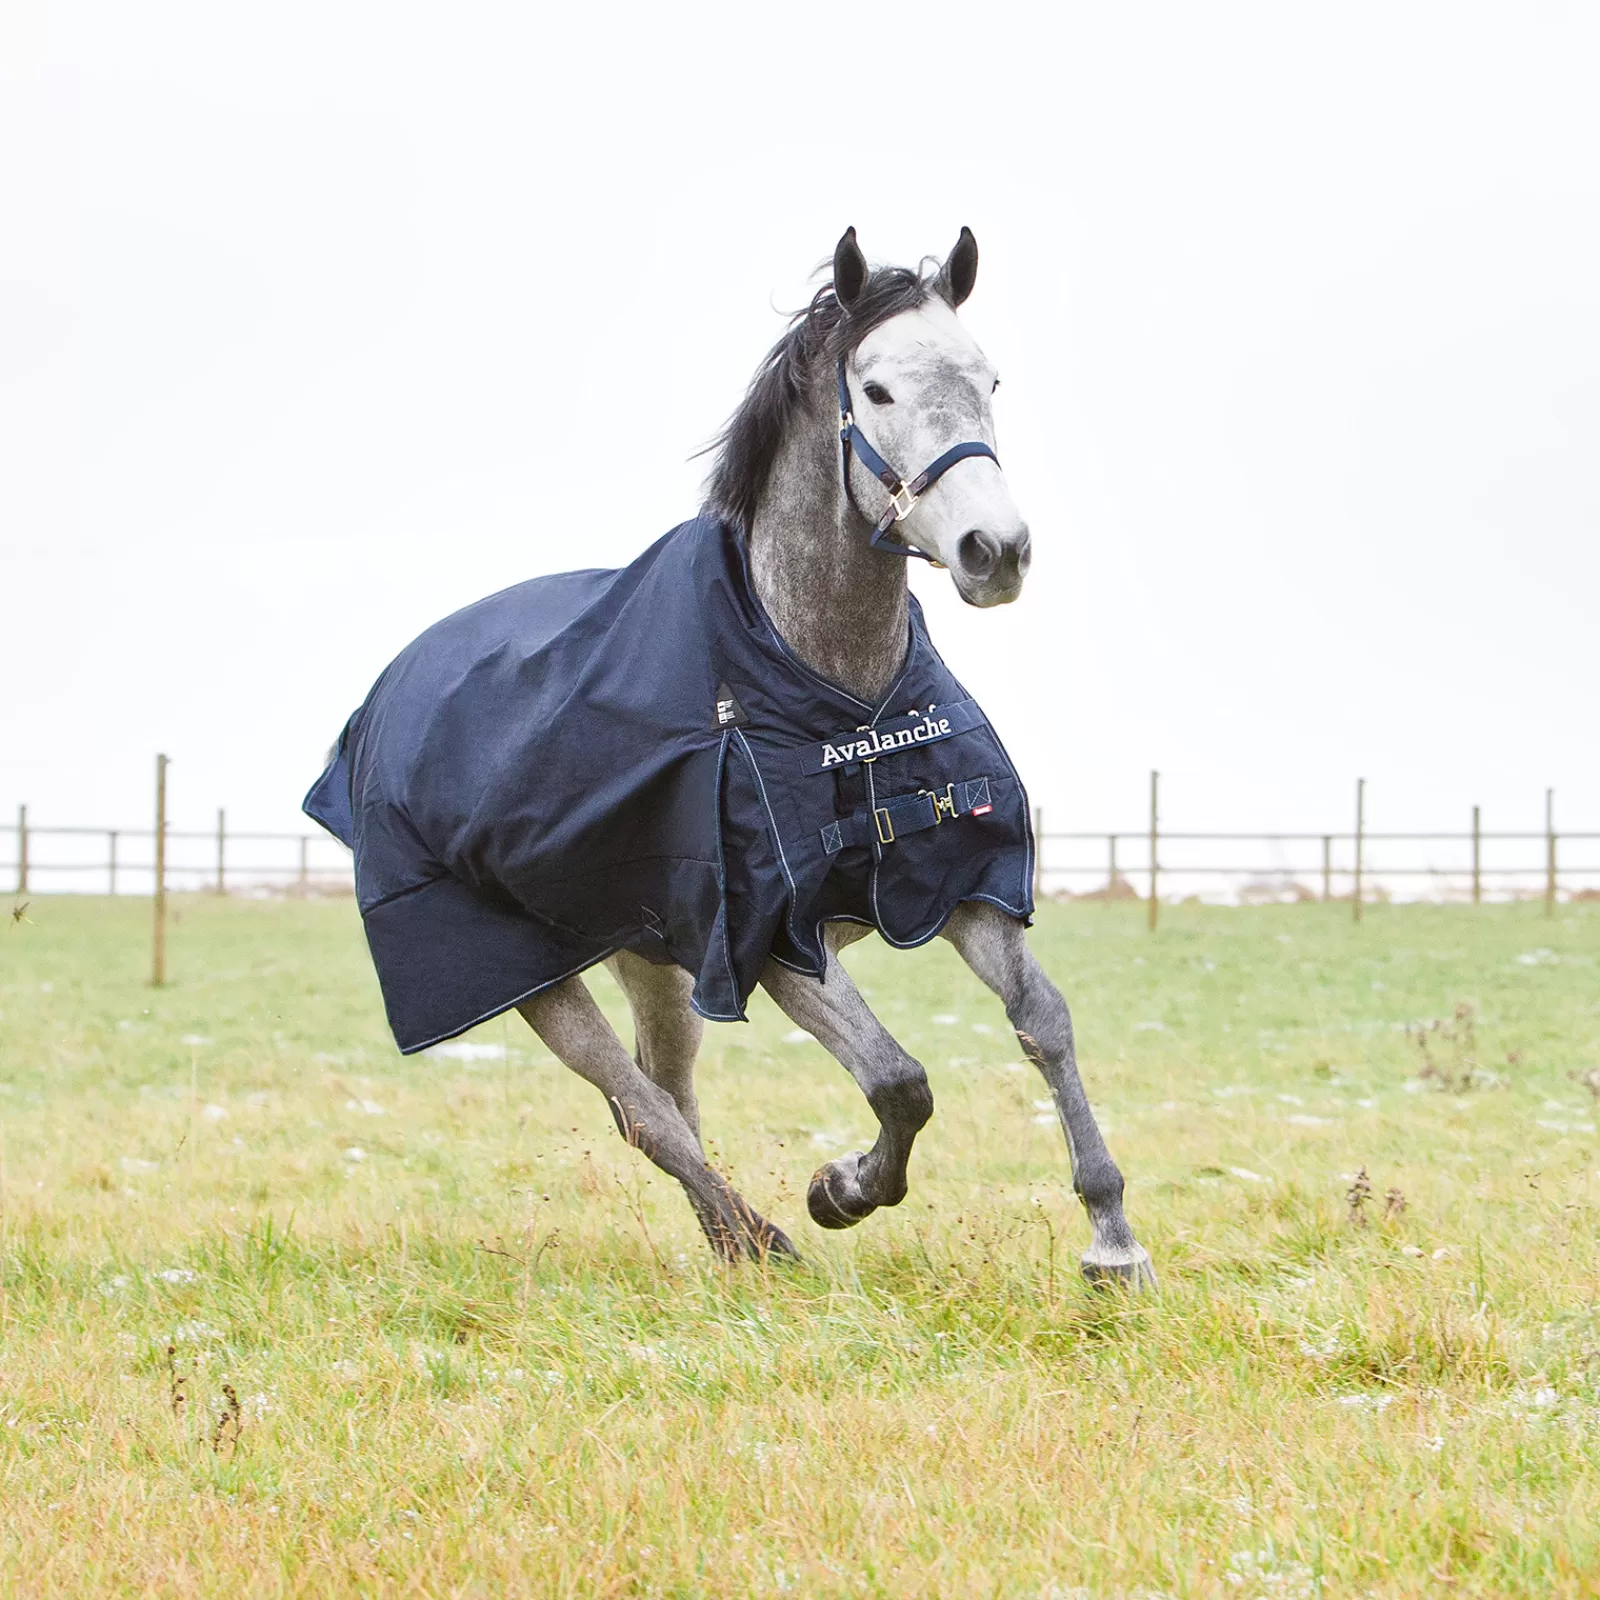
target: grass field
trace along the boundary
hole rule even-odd
[[[801,1267],[715,1268],[679,1191],[621,1144],[597,1095],[550,1060],[516,1016],[477,1030],[471,1057],[396,1056],[350,904],[176,901],[171,988],[147,988],[147,906],[131,900],[41,899],[0,931],[0,1582],[5,1593],[308,1594],[1227,1596],[1600,1593],[1600,907],[1377,908],[1355,929],[1345,908],[1173,909],[1151,939],[1136,905],[1046,907],[1034,943],[1074,1006],[1085,1078],[1129,1182],[1128,1211],[1162,1278],[1152,1297],[1089,1292],[1075,1274],[1086,1237],[1053,1113],[993,1002],[942,944],[908,956],[865,944],[846,958],[881,1015],[928,1067],[939,1109],[918,1144],[907,1203],[842,1236],[805,1219],[804,1188],[818,1160],[869,1140],[872,1116],[843,1071],[760,1000],[751,1025],[710,1028],[699,1081],[713,1158],[806,1252]]]

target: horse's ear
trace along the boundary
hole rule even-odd
[[[951,304],[958,307],[969,297],[975,284],[978,262],[978,249],[974,235],[968,227],[963,226],[956,244],[940,270],[939,283],[944,294]]]
[[[833,289],[838,302],[847,310],[858,301],[866,285],[868,274],[868,263],[856,240],[856,229],[852,226],[847,228],[836,247],[833,259]]]

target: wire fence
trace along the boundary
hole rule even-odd
[[[1039,825],[1036,893],[1097,899],[1148,899],[1153,874],[1158,895],[1167,902],[1188,899],[1227,904],[1352,900],[1358,892],[1369,901],[1489,902],[1536,898],[1559,901],[1600,897],[1600,832],[1488,832],[1364,833],[1358,837],[1355,833],[1157,832],[1153,851],[1150,830],[1116,833],[1054,832]]]
[[[221,811],[215,828],[207,830],[164,829],[163,880],[168,891],[207,891],[240,894],[347,894],[353,891],[351,853],[325,832],[230,831]],[[152,895],[156,888],[157,829],[37,826],[28,819],[25,806],[14,823],[0,826],[0,885],[9,879],[17,895],[65,893]]]
[[[1600,833],[1594,832],[1518,832],[1482,831],[1475,810],[1471,829],[1455,832],[1344,832],[1163,832],[1153,805],[1150,824],[1136,831],[1094,832],[1052,830],[1043,808],[1035,808],[1035,895],[1247,904],[1314,900],[1488,902],[1543,896],[1549,902],[1600,897]],[[221,810],[212,829],[165,829],[162,874],[166,890],[246,894],[333,895],[353,892],[351,853],[322,830],[299,832],[231,831]],[[157,829],[36,825],[22,807],[14,823],[0,824],[0,885],[9,884],[17,895],[69,893],[152,895],[157,889]]]

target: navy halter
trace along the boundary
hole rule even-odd
[[[837,371],[840,418],[839,423],[845,490],[853,505],[855,501],[850,486],[850,460],[852,447],[888,491],[891,502],[877,523],[870,541],[872,548],[907,557],[921,558],[937,566],[943,563],[902,539],[889,537],[889,529],[909,515],[921,497],[951,466],[968,457],[988,457],[999,465],[996,453],[985,442],[969,441],[952,446],[909,482],[902,479],[873,448],[853,418],[846,374],[846,357],[840,356]]]

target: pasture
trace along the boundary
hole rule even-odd
[[[1162,1280],[1154,1296],[1089,1292],[1075,1270],[1086,1235],[1057,1122],[994,1002],[943,944],[898,956],[871,940],[845,956],[882,1018],[928,1066],[938,1110],[916,1147],[909,1200],[847,1234],[823,1234],[805,1218],[804,1188],[821,1158],[870,1143],[872,1114],[843,1071],[758,997],[751,1025],[708,1028],[699,1086],[711,1157],[805,1252],[803,1265],[719,1270],[676,1187],[622,1145],[597,1094],[552,1061],[514,1014],[470,1035],[471,1051],[401,1060],[392,1047],[351,903],[177,899],[169,989],[149,989],[146,902],[47,898],[0,933],[0,1589],[33,1595],[156,1594],[1213,1596],[1590,1594],[1600,1589],[1600,906],[1374,907],[1358,929],[1343,906],[1169,910],[1151,939],[1141,905],[1046,905],[1034,942],[1073,1006],[1084,1078],[1128,1182],[1128,1213]],[[603,974],[595,987],[620,1023],[621,999]]]

